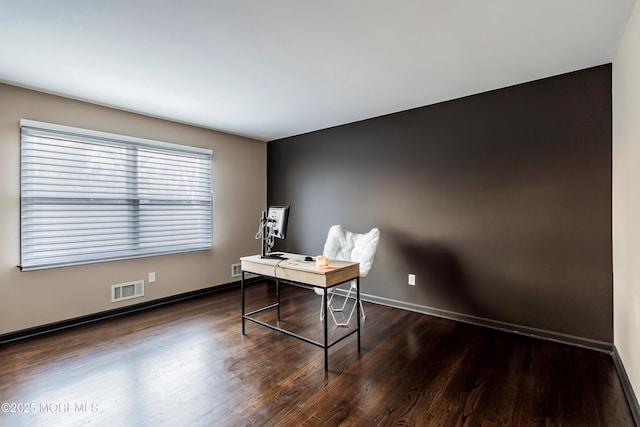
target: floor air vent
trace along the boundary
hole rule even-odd
[[[113,303],[115,302],[144,296],[144,280],[139,280],[137,281],[129,282],[120,284],[112,285],[111,298]]]

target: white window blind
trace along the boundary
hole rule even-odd
[[[21,270],[29,270],[206,249],[212,247],[212,215],[211,150],[56,125],[22,119],[21,125]]]

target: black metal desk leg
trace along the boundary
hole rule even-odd
[[[242,304],[242,334],[245,335],[245,316],[244,318],[245,312],[245,291],[244,287],[245,273],[243,270],[241,273],[241,284]]]
[[[328,306],[327,289],[325,286],[323,296],[323,303],[324,311],[323,315],[324,341],[324,357],[325,371],[328,371]]]
[[[277,307],[277,320],[278,322],[281,320],[280,311],[280,290],[279,281],[280,280],[276,279],[276,287]]]
[[[360,278],[359,276],[356,280],[357,296],[356,306],[357,324],[357,334],[358,348],[358,352],[360,352],[361,346],[361,341],[360,326],[361,328],[360,311],[361,307],[358,306],[361,304],[360,287]]]

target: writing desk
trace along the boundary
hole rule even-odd
[[[328,349],[339,342],[353,334],[357,334],[358,351],[360,351],[360,316],[357,316],[357,325],[355,329],[332,342],[328,342],[328,322],[327,311],[328,290],[341,284],[352,281],[356,281],[356,304],[360,304],[359,263],[355,262],[330,260],[328,268],[317,268],[315,262],[304,262],[305,255],[289,253],[283,253],[284,260],[263,258],[258,255],[244,257],[240,258],[241,262],[242,318],[242,334],[245,335],[245,319],[325,349],[324,350],[324,360],[325,370],[328,370]],[[323,320],[324,337],[323,342],[318,342],[279,327],[251,317],[258,313],[275,308],[277,312],[277,320],[280,321],[280,282],[298,286],[319,288],[323,290]],[[274,279],[276,284],[276,303],[252,311],[248,313],[245,312],[245,273],[251,273]]]

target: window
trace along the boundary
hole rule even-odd
[[[21,124],[21,267],[22,271],[113,260],[207,249],[212,247],[212,211],[211,150],[31,121],[22,119]]]

